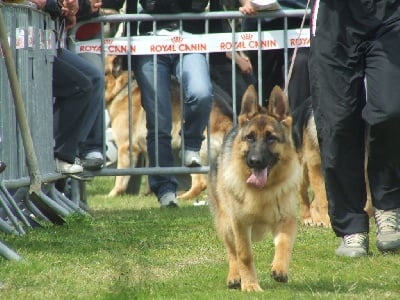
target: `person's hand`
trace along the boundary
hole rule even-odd
[[[240,52],[236,52],[235,55],[235,62],[236,64],[239,68],[241,72],[241,73],[248,74],[252,73],[253,70],[251,62],[248,57],[243,54]],[[227,53],[226,51],[226,57],[232,60],[232,52],[228,51]]]
[[[79,9],[79,4],[78,0],[59,0],[60,6],[61,4],[62,15],[67,17],[71,17],[76,15]]]
[[[39,10],[43,10],[45,7],[47,0],[29,0],[29,2],[31,2],[35,4]]]
[[[236,59],[236,63],[241,71],[241,72],[245,74],[249,74],[252,73],[253,70],[252,65],[249,58],[241,55],[237,55]]]
[[[91,12],[94,13],[98,12],[102,5],[102,0],[89,0],[89,1],[91,5]]]
[[[239,10],[242,14],[253,15],[257,14],[257,11],[252,4],[250,0],[246,0],[248,1],[241,1],[242,5],[239,9]]]

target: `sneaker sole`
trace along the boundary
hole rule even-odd
[[[92,181],[94,178],[94,176],[90,174],[79,173],[77,174],[63,174],[71,178],[81,181]]]
[[[95,159],[91,160],[82,160],[82,167],[85,169],[92,171],[94,171],[102,169],[104,164],[104,160],[98,159]]]
[[[376,245],[379,251],[384,252],[394,252],[400,250],[400,240],[391,243],[389,242],[385,243],[381,243],[378,241],[377,240]]]
[[[186,167],[201,167],[201,164],[199,162],[193,161],[189,164],[185,164]]]
[[[160,205],[160,208],[164,208],[168,209],[177,208],[179,207],[177,203],[171,202],[169,204],[165,205]]]
[[[364,257],[368,255],[368,253],[363,251],[357,251],[353,250],[351,251],[349,250],[345,252],[339,251],[335,251],[335,253],[337,256],[348,257],[354,258],[359,257]]]

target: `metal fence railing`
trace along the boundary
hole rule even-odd
[[[1,31],[0,68],[0,159],[6,163],[7,167],[0,175],[0,230],[7,233],[25,234],[25,229],[40,226],[42,222],[63,223],[66,216],[77,212],[84,213],[86,208],[80,198],[70,199],[55,188],[56,182],[64,177],[55,171],[53,152],[53,108],[52,85],[52,63],[56,53],[54,32],[55,24],[50,16],[36,9],[32,2],[8,3],[0,2],[0,27]],[[19,259],[19,255],[0,242],[0,255],[10,259]]]
[[[0,1],[2,21],[1,28],[6,38],[1,40],[0,59],[0,160],[7,162],[7,168],[0,176],[0,230],[7,233],[25,234],[25,227],[40,226],[42,220],[58,224],[64,221],[64,217],[71,213],[85,213],[87,208],[83,200],[84,185],[72,179],[71,195],[67,198],[56,186],[56,182],[65,178],[55,171],[53,152],[53,132],[52,63],[56,53],[54,32],[57,24],[46,14],[42,13],[28,2],[20,4],[11,4]],[[248,33],[236,31],[237,25],[245,17],[238,12],[214,12],[198,14],[187,14],[171,15],[119,14],[97,17],[86,22],[101,22],[101,34],[99,39],[78,42],[74,37],[77,29],[85,23],[80,23],[72,30],[68,40],[69,48],[78,53],[91,52],[101,55],[104,63],[107,55],[127,55],[129,63],[131,55],[150,53],[156,55],[163,53],[203,52],[208,54],[215,52],[257,51],[259,59],[258,78],[260,90],[262,85],[261,64],[261,53],[270,49],[283,49],[286,71],[288,67],[288,51],[295,46],[309,46],[308,31],[304,30],[300,36],[300,29],[288,29],[287,20],[292,17],[301,18],[306,11],[300,10],[281,10],[277,11],[264,12],[252,17],[258,19],[257,31]],[[168,19],[188,20],[201,19],[205,20],[205,34],[200,35],[184,36],[186,42],[176,47],[167,47],[180,40],[150,36],[136,36],[130,32],[130,23],[145,21],[157,22]],[[209,163],[195,168],[184,167],[182,160],[178,159],[174,167],[157,167],[135,166],[132,161],[132,139],[130,138],[128,147],[131,164],[125,168],[108,167],[91,174],[95,176],[107,176],[163,174],[203,174],[209,171]],[[16,72],[25,111],[24,120],[29,124],[29,133],[37,162],[41,190],[32,193],[32,171],[30,167],[31,153],[27,150],[25,137],[27,133],[22,128],[18,116],[8,66],[11,60]],[[216,19],[230,20],[232,31],[223,33],[209,33],[209,22]],[[282,29],[273,31],[262,31],[260,24],[264,18],[281,18],[285,21]],[[126,29],[125,36],[119,37],[105,36],[105,29],[109,23],[121,23]],[[0,255],[12,259],[19,259],[18,255],[0,242]],[[236,73],[232,72],[232,93],[233,121],[235,123]],[[133,135],[132,124],[128,124],[129,136]],[[206,147],[210,147],[211,142],[207,133]],[[10,58],[5,53],[5,48],[10,49]],[[235,70],[235,58],[233,54],[232,69]],[[133,79],[129,79],[129,89],[132,89]],[[129,119],[132,120],[132,111],[128,108]],[[132,108],[132,97],[128,97]],[[128,72],[132,68],[128,63]]]
[[[128,55],[128,71],[131,72],[130,55],[149,54],[200,52],[207,53],[229,51],[257,51],[260,65],[262,51],[267,51],[273,49],[283,49],[286,74],[289,66],[288,51],[296,46],[301,47],[309,47],[309,33],[307,29],[289,29],[287,21],[290,18],[302,18],[307,11],[300,9],[292,9],[290,10],[282,10],[261,12],[256,16],[249,16],[245,18],[256,18],[258,23],[256,31],[249,33],[236,31],[237,26],[244,17],[239,11],[232,11],[211,12],[198,14],[186,13],[175,15],[122,14],[117,14],[102,16],[78,24],[70,33],[68,41],[69,48],[77,53],[96,53],[104,58],[109,55]],[[153,22],[153,28],[158,21],[173,20],[179,20],[182,28],[182,21],[197,19],[205,20],[205,34],[185,36],[186,45],[171,47],[175,42],[170,37],[149,35],[145,36],[138,36],[130,30],[130,24],[145,21]],[[129,168],[119,169],[111,167],[93,173],[97,176],[144,175],[168,173],[173,174],[208,173],[209,165],[193,168],[185,167],[182,162],[178,161],[175,167],[155,167],[149,168],[144,166],[140,167],[131,164]],[[75,37],[76,32],[83,24],[101,22],[101,36],[97,39],[86,41],[78,41]],[[230,20],[232,31],[223,33],[209,33],[209,21],[217,19]],[[280,30],[268,31],[261,31],[261,22],[265,19],[282,18],[284,26]],[[123,37],[109,37],[104,29],[110,24],[120,23],[126,29]],[[259,90],[261,89],[262,83],[261,65],[258,69]],[[233,108],[235,107],[236,86],[232,84]],[[232,72],[232,82],[235,83],[236,73]],[[131,110],[125,112],[130,114],[129,119],[132,120]],[[232,65],[235,65],[235,56],[233,56]],[[132,80],[128,83],[132,87]],[[259,102],[263,102],[260,97]],[[128,148],[132,150],[132,145]]]

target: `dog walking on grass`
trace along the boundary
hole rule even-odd
[[[297,190],[300,178],[300,163],[292,138],[292,119],[289,112],[287,97],[279,87],[275,87],[271,94],[267,109],[257,104],[257,95],[254,87],[250,86],[243,97],[241,111],[238,119],[238,123],[226,137],[220,153],[210,167],[209,184],[210,207],[213,214],[217,233],[224,244],[228,254],[229,270],[227,280],[228,288],[239,288],[243,291],[261,291],[255,268],[252,250],[252,242],[259,241],[265,238],[268,232],[272,233],[275,251],[271,269],[271,277],[279,282],[288,282],[288,271],[297,229]]]

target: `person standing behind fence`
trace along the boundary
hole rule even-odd
[[[236,113],[239,114],[241,107],[241,101],[243,96],[249,85],[256,85],[256,81],[253,72],[251,61],[243,52],[235,51],[235,60],[236,66],[232,69],[232,51],[228,52],[218,52],[210,53],[209,57],[210,67],[210,72],[212,80],[233,98],[232,83],[232,72],[235,71],[235,85],[234,85],[236,93],[235,101],[236,107]],[[228,19],[210,19],[210,33],[232,32],[232,30]],[[209,5],[210,12],[224,11],[224,0],[212,0]]]
[[[76,158],[79,153],[79,145],[86,140],[95,123],[96,119],[103,113],[101,100],[102,101],[104,94],[104,73],[100,71],[90,63],[76,54],[64,48],[58,50],[53,63],[53,95],[55,99],[53,107],[54,129],[54,135],[55,143],[54,150],[56,169],[58,172],[72,176],[81,179],[79,173],[83,172],[83,168],[80,164],[76,163]],[[65,0],[61,4],[61,8],[57,0],[29,0],[36,4],[38,8],[50,13],[55,18],[60,18],[60,23],[65,22],[67,29],[76,24],[76,14],[79,8],[78,0]]]
[[[308,60],[309,48],[306,47],[302,48],[298,48],[291,77],[288,88],[288,93],[289,103],[292,110],[299,106],[302,102],[310,96],[310,87],[308,67]],[[266,99],[270,94],[274,86],[278,85],[284,88],[285,84],[285,76],[284,53],[284,49],[276,49],[272,50],[266,50],[262,51],[262,68],[261,72],[262,80],[262,99]],[[284,18],[278,18],[262,18],[261,23],[261,31],[278,30],[284,30]],[[305,9],[307,5],[307,0],[281,0],[277,1],[283,9]],[[238,9],[244,14],[255,15],[257,12],[251,1],[253,0],[240,0],[241,7]],[[257,30],[257,18],[243,18],[242,31],[253,31]],[[257,51],[248,51],[247,53],[254,67],[254,74],[258,77],[258,55]],[[288,29],[300,28],[302,17],[290,17],[288,20]],[[293,49],[289,49],[289,64],[293,53]],[[308,20],[305,24],[308,26]]]
[[[335,253],[340,256],[355,257],[368,255],[369,245],[369,218],[364,209],[367,197],[364,168],[366,143],[365,138],[366,124],[368,128],[367,148],[368,152],[368,165],[367,170],[370,186],[375,222],[377,227],[376,246],[382,252],[400,249],[400,105],[399,97],[400,59],[400,1],[340,0],[322,0],[316,2],[312,10],[310,59],[309,63],[311,77],[313,106],[317,128],[324,175],[329,203],[329,213],[333,229],[337,237],[342,239]]]
[[[171,76],[175,76],[183,87],[185,97],[184,101],[183,118],[184,119],[182,132],[185,150],[181,152],[185,166],[191,167],[200,166],[200,158],[199,151],[204,138],[203,133],[208,122],[212,104],[213,94],[209,70],[205,54],[199,53],[184,53],[182,57],[182,71],[180,67],[180,54],[165,54],[157,55],[157,65],[155,65],[153,55],[132,55],[133,69],[141,91],[142,105],[146,112],[147,124],[147,143],[150,167],[156,167],[157,159],[160,167],[172,167],[174,163],[171,141],[171,129],[172,125],[170,92]],[[209,1],[193,0],[140,0],[144,13],[157,14],[199,13],[204,11]],[[149,35],[147,34],[178,36],[185,34],[197,34],[204,33],[204,20],[187,20],[183,22],[183,32],[179,32],[179,20],[157,22],[157,28],[154,32],[152,22],[141,22],[139,26],[140,35]],[[171,175],[149,175],[150,188],[156,195],[161,207],[177,207],[178,203],[176,199],[177,179]],[[154,67],[157,67],[157,78],[154,82]],[[158,138],[158,157],[156,157],[156,142]],[[158,115],[156,115],[155,106],[156,100],[158,104]],[[156,130],[158,130],[158,135],[156,140]],[[154,98],[157,91],[157,99]]]
[[[104,164],[103,150],[104,138],[104,114],[98,114],[94,124],[90,131],[88,136],[79,146],[79,155],[81,163],[84,169],[93,170],[97,170],[102,168]],[[76,15],[77,22],[86,21],[92,18],[99,16],[99,11],[102,6],[102,1],[98,0],[79,0],[79,9]],[[100,38],[101,27],[100,23],[87,23],[78,28],[75,38],[80,41],[89,39]],[[79,56],[83,58],[95,66],[102,72],[104,71],[103,61],[101,55],[93,53],[80,53]],[[99,104],[104,103],[104,94]]]

